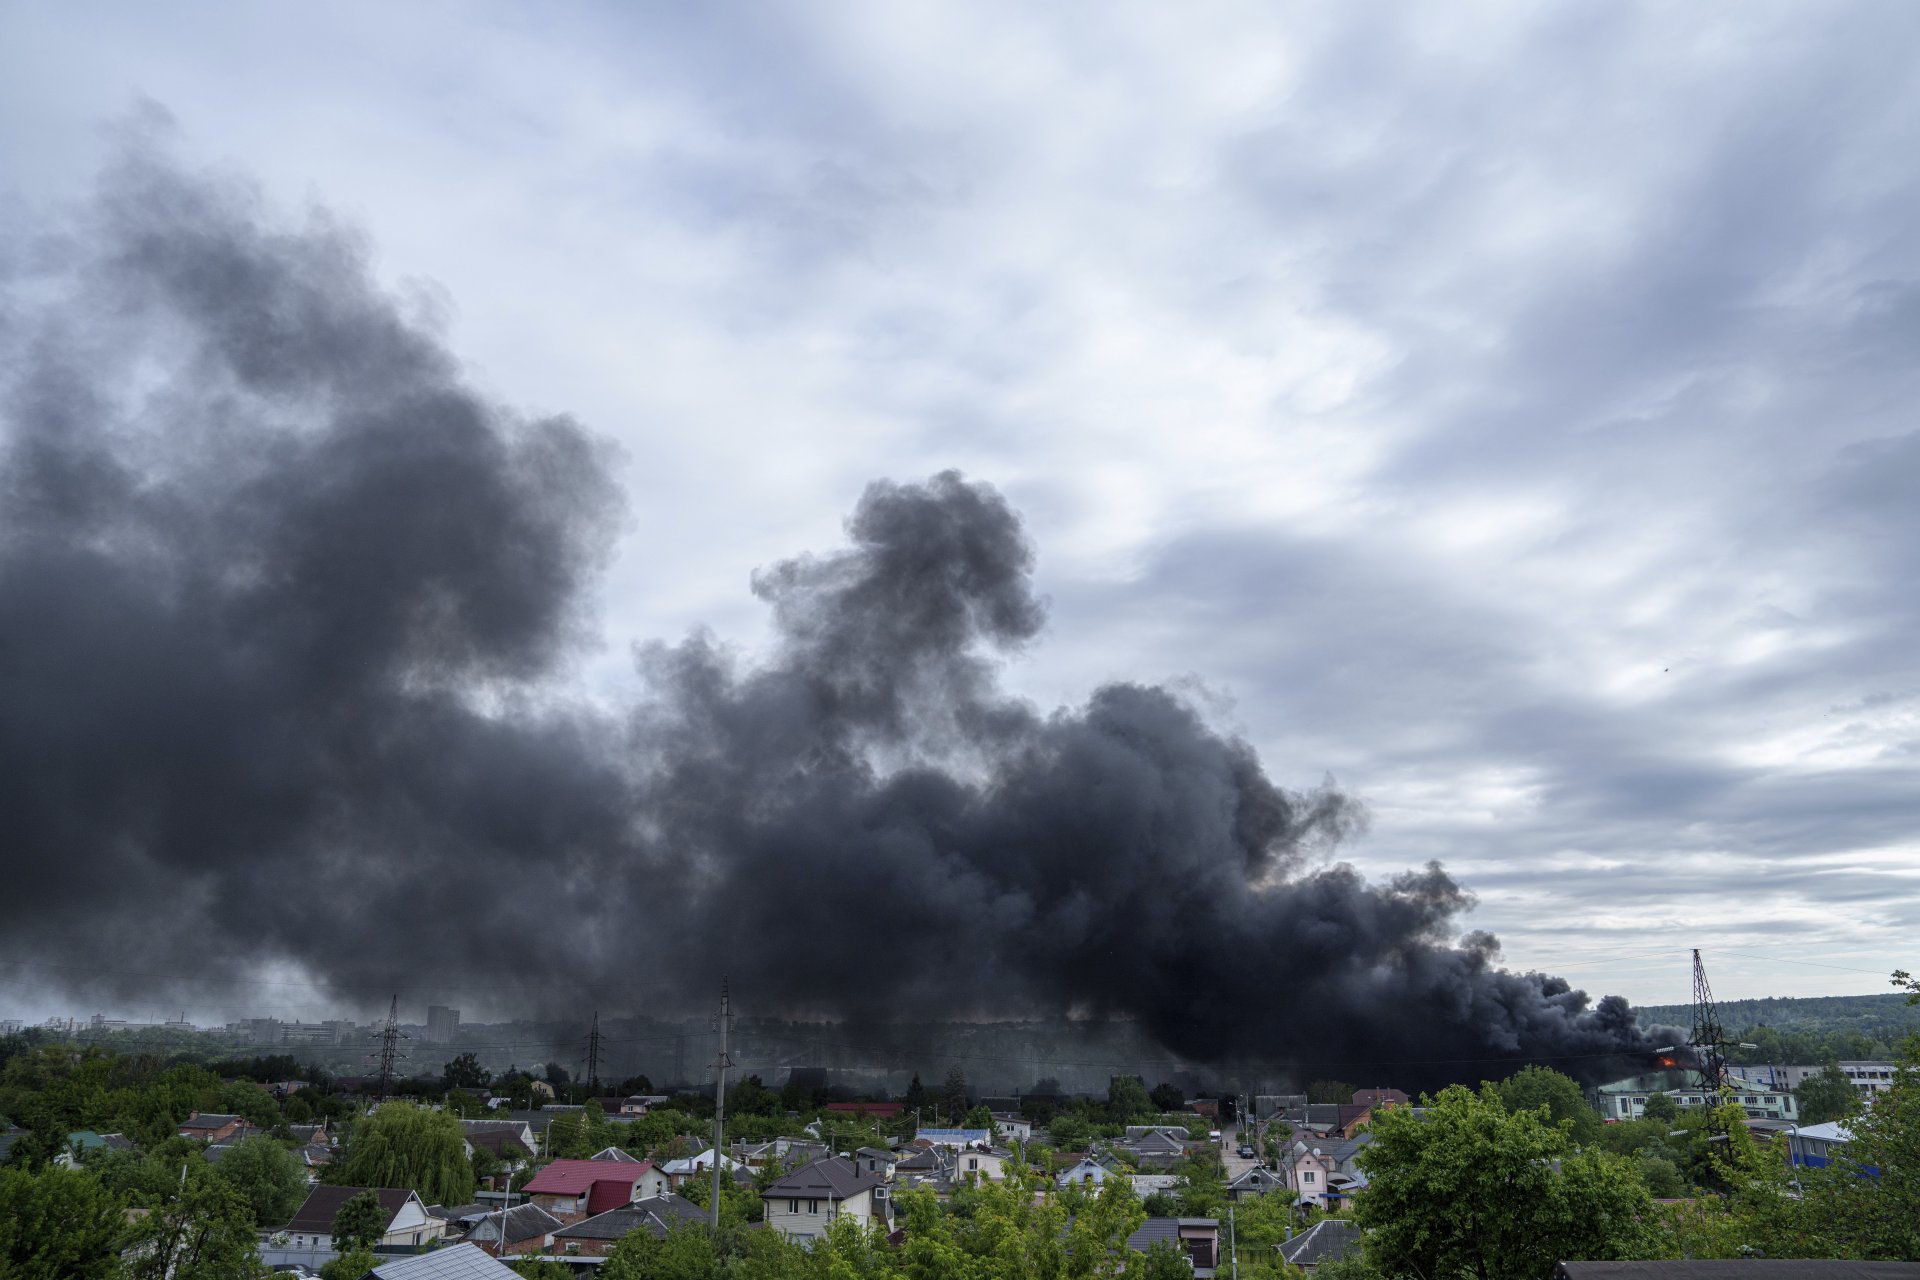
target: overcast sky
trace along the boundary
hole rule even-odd
[[[629,644],[706,625],[748,649],[767,635],[749,572],[801,550],[831,548],[864,484],[956,467],[999,488],[1029,522],[1052,623],[1007,679],[1042,706],[1079,702],[1106,678],[1185,681],[1292,786],[1332,775],[1370,804],[1372,830],[1342,855],[1380,876],[1439,857],[1481,900],[1469,923],[1500,935],[1508,961],[1647,1003],[1687,998],[1687,946],[1702,946],[1722,996],[1886,991],[1885,972],[1920,961],[1920,500],[1920,6],[1031,4],[0,6],[0,228],[46,222],[83,201],[127,119],[168,113],[185,162],[249,175],[281,209],[320,204],[366,231],[383,279],[434,311],[479,383],[528,411],[566,411],[622,443],[633,516],[602,593],[603,645],[573,678],[614,700],[631,689]]]

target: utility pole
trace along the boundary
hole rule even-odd
[[[589,1097],[598,1096],[599,1090],[598,1068],[600,1044],[600,1035],[596,1010],[593,1015],[592,1024],[588,1040],[588,1063]]]
[[[383,1030],[379,1067],[379,1098],[384,1102],[390,1098],[395,1063],[400,1035],[397,1023],[397,993],[391,1003],[389,1017]]]
[[[727,1070],[733,1065],[727,1051],[728,1032],[731,1020],[728,980],[723,974],[723,985],[719,1012],[713,1023],[720,1035],[720,1051],[713,1065],[717,1071],[716,1086],[716,1105],[712,1154],[711,1218],[712,1226],[717,1230],[720,1224],[722,1161],[722,1147],[724,1128],[724,1099]]]

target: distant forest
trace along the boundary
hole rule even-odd
[[[1716,1001],[1722,1025],[1732,1039],[1756,1044],[1760,1048],[1731,1050],[1728,1059],[1737,1064],[1812,1064],[1828,1060],[1885,1059],[1908,1034],[1920,1034],[1920,1008],[1912,1005],[1899,994]],[[1691,1007],[1683,1005],[1644,1005],[1637,1009],[1640,1023],[1691,1026]]]

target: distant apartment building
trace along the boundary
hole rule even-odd
[[[1642,1117],[1648,1100],[1656,1093],[1666,1093],[1683,1111],[1718,1105],[1718,1096],[1703,1087],[1696,1072],[1684,1072],[1684,1082],[1674,1087],[1674,1072],[1635,1077],[1601,1086],[1594,1092],[1603,1118],[1609,1121],[1634,1120]],[[1742,1107],[1748,1117],[1797,1121],[1797,1101],[1790,1092],[1736,1077],[1730,1080],[1733,1090],[1728,1100]]]
[[[1863,1102],[1870,1102],[1892,1087],[1898,1067],[1890,1061],[1843,1060],[1837,1064]],[[1819,1075],[1825,1068],[1825,1064],[1780,1066],[1765,1065],[1730,1068],[1730,1072],[1744,1081],[1790,1092],[1810,1077]]]
[[[428,1008],[427,1017],[426,1038],[429,1043],[440,1044],[452,1043],[460,1023],[460,1010],[446,1006],[434,1005]]]

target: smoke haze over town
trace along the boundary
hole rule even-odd
[[[1371,60],[1415,57],[1346,28],[1268,33],[1279,56],[1209,97],[1203,66],[1164,62],[1167,120],[1084,103],[1022,147],[1020,121],[1057,115],[1008,69],[993,108],[958,114],[951,84],[897,79],[931,55],[926,33],[829,17],[734,43],[690,16],[657,33],[676,68],[640,89],[584,53],[583,101],[486,108],[406,140],[433,162],[394,178],[372,123],[350,117],[313,149],[279,145],[313,127],[296,39],[274,45],[286,90],[252,134],[234,82],[116,81],[100,97],[42,86],[62,123],[23,154],[0,219],[0,843],[14,910],[0,956],[0,1011],[383,1013],[387,992],[507,1018],[704,1010],[726,972],[741,1010],[853,1027],[1016,1017],[1118,1020],[1182,1063],[1285,1062],[1308,1025],[1323,1061],[1401,1063],[1414,1081],[1529,1057],[1598,1075],[1671,1041],[1626,1004],[1685,996],[1687,947],[1708,949],[1723,993],[1874,989],[1919,925],[1911,592],[1915,470],[1911,181],[1863,176],[1915,139],[1910,113],[1858,131],[1818,51],[1858,53],[1910,18],[1863,9],[1714,54],[1711,26],[1617,34],[1608,73],[1572,56],[1578,23],[1506,16],[1519,81],[1497,90],[1463,44],[1440,45],[1385,105],[1381,137],[1331,138]],[[1658,61],[1653,100],[1699,124],[1663,136],[1573,103]],[[501,171],[545,191],[539,207],[463,195],[470,129],[492,134]],[[76,34],[44,13],[0,18],[7,48],[71,51]],[[635,19],[597,10],[526,41],[576,52]],[[1116,21],[1113,68],[1150,62],[1145,18]],[[1522,121],[1544,99],[1585,143],[1545,145]],[[1405,167],[1451,119],[1479,122],[1422,175]],[[350,5],[319,22],[337,39],[378,17]],[[370,103],[422,91],[372,71]],[[1579,195],[1583,218],[1555,221],[1549,188]],[[474,83],[499,50],[473,35]],[[1778,49],[1813,47],[1781,82]],[[1590,172],[1569,155],[1621,149]]]

